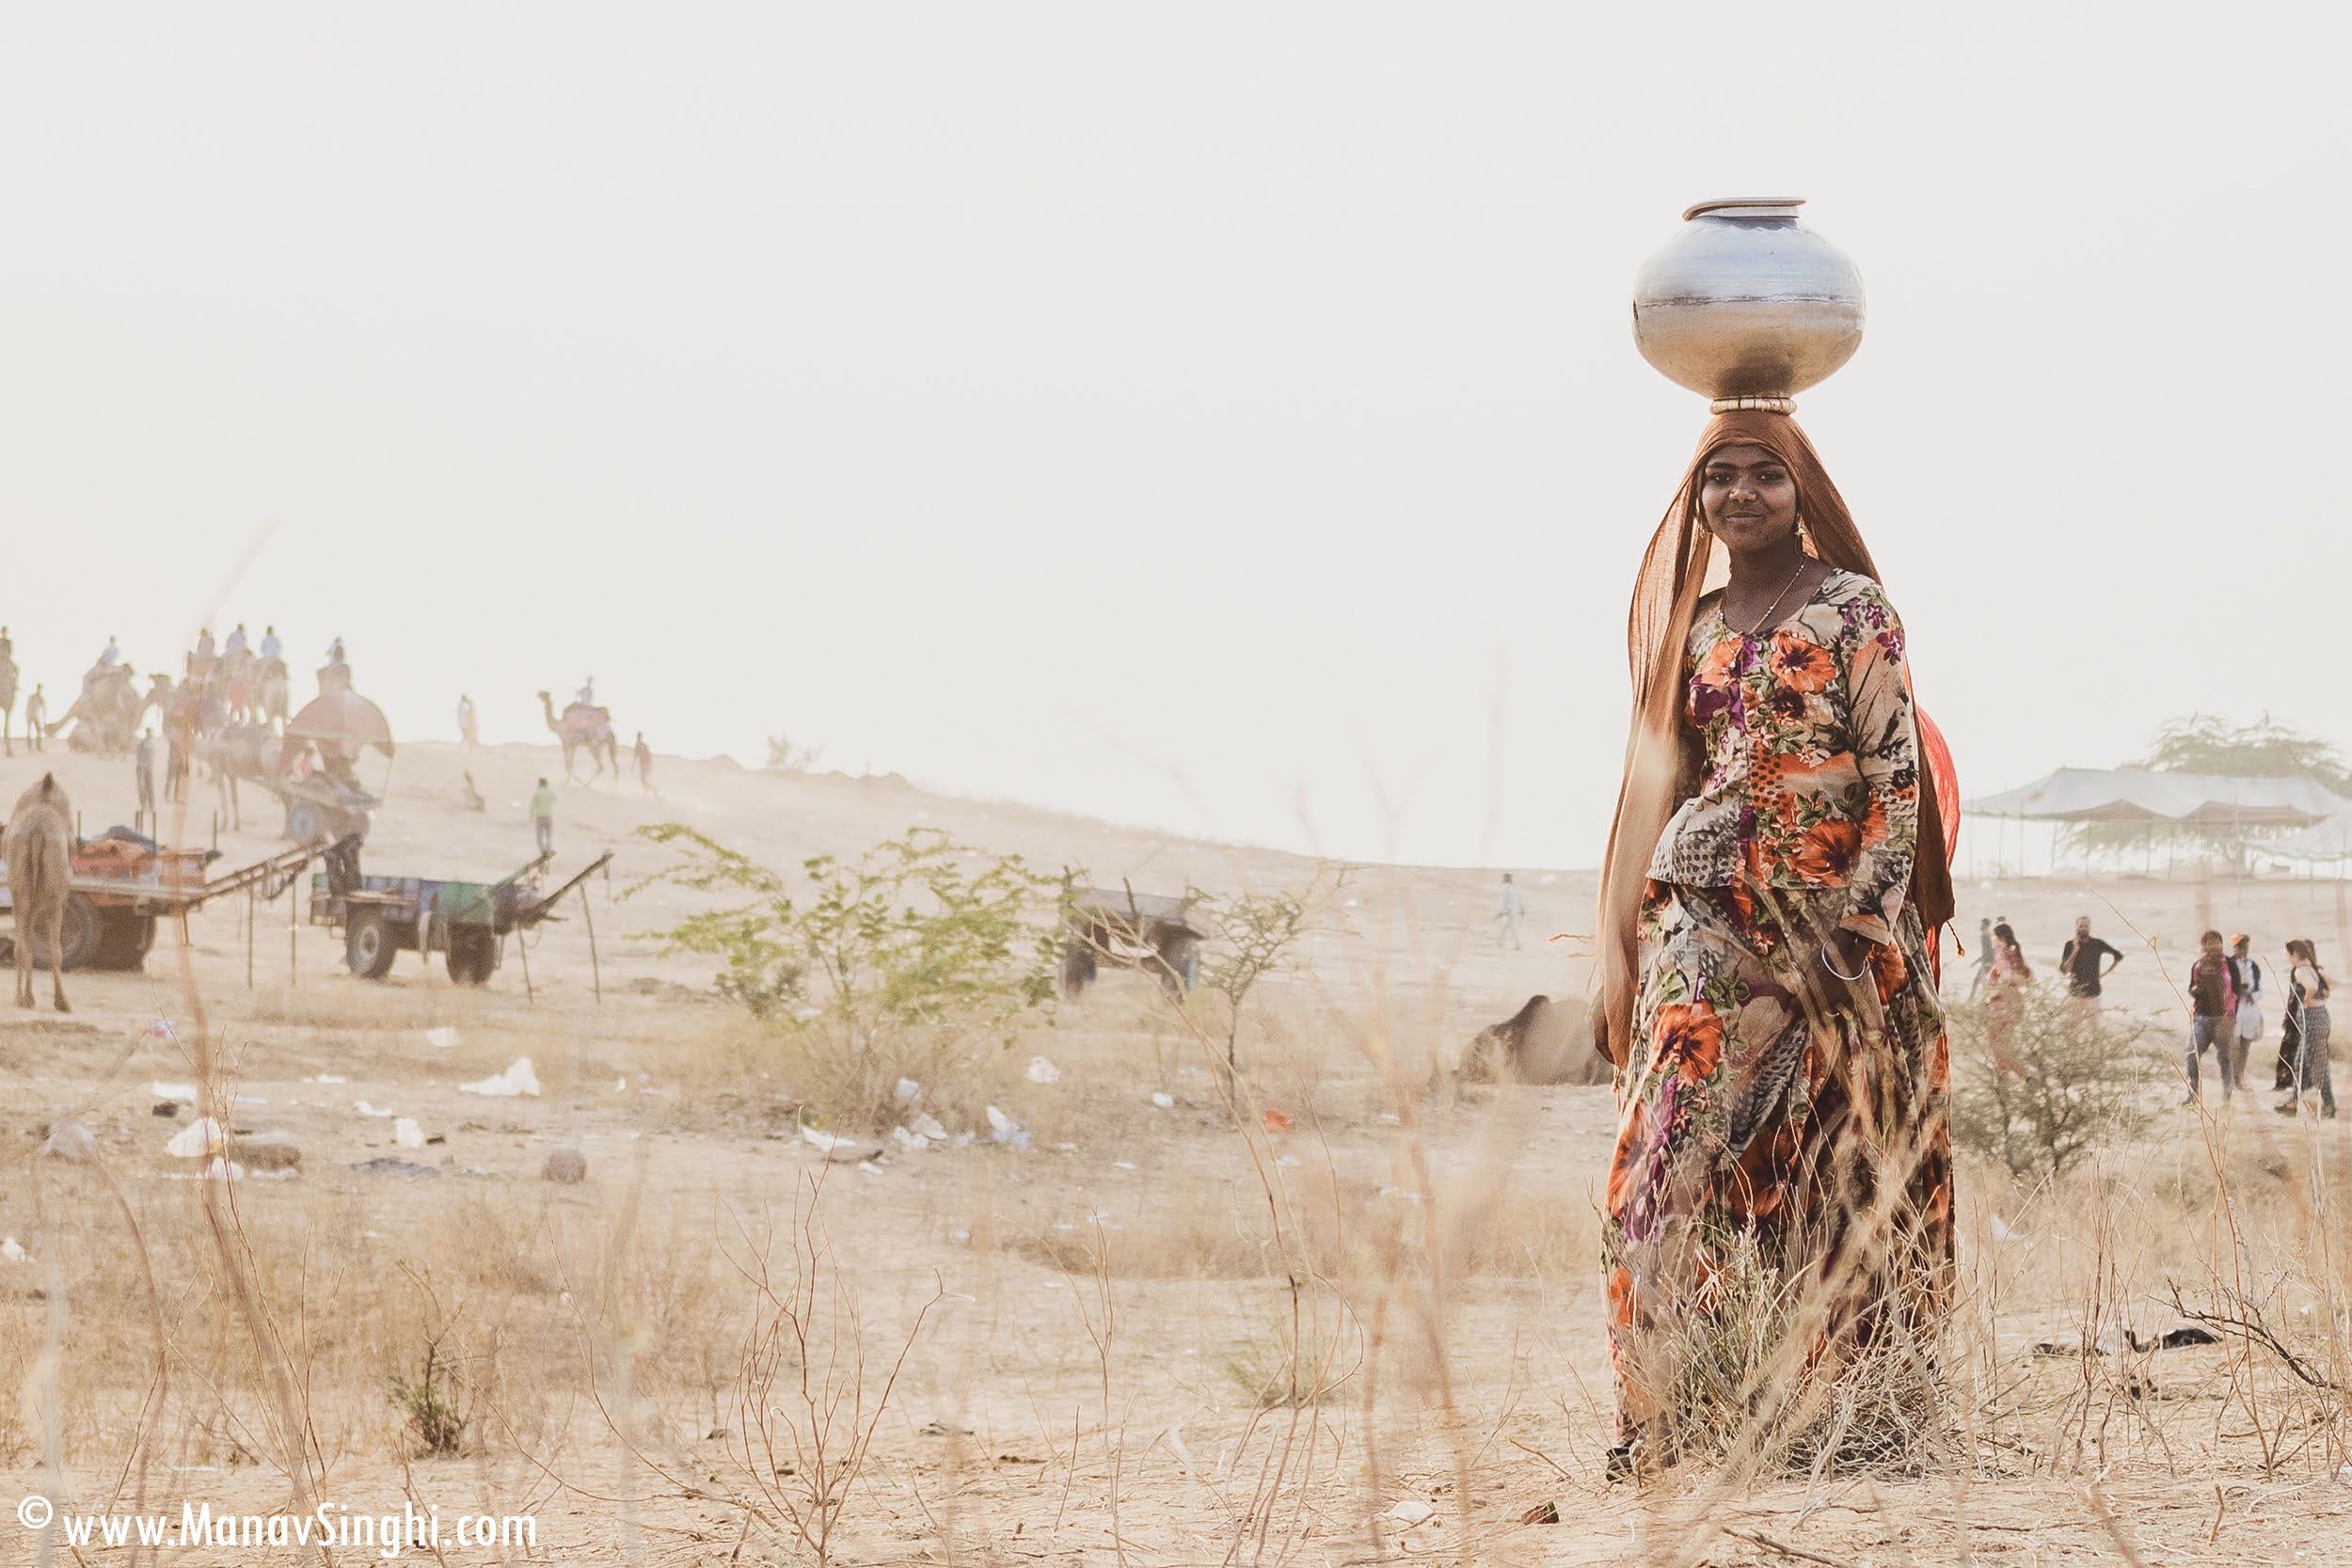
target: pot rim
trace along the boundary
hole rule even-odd
[[[1700,202],[1687,209],[1682,215],[1686,222],[1711,214],[1724,216],[1795,217],[1794,209],[1805,205],[1805,199],[1778,198],[1720,198]]]

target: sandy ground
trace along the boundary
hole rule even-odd
[[[1589,1249],[1594,1196],[1614,1124],[1606,1089],[1422,1091],[1428,1066],[1536,990],[1581,990],[1570,945],[1497,946],[1494,871],[1368,868],[1269,999],[1239,1117],[1219,1101],[1200,1047],[1135,977],[1115,977],[1020,1046],[1058,1063],[1058,1081],[1009,1089],[1035,1148],[974,1147],[832,1166],[795,1132],[791,1085],[731,1068],[751,1027],[708,995],[709,960],[661,957],[642,934],[685,911],[683,895],[613,896],[665,861],[634,829],[681,819],[778,866],[930,826],[977,846],[1151,891],[1294,885],[1312,868],[1297,858],[921,792],[898,780],[771,775],[661,758],[654,799],[630,784],[563,791],[557,875],[614,850],[585,912],[548,928],[479,992],[406,956],[380,986],[345,974],[337,939],[274,906],[208,908],[134,975],[69,975],[75,1013],[0,1017],[0,1132],[14,1156],[0,1188],[0,1227],[35,1253],[7,1271],[0,1348],[26,1393],[0,1467],[8,1487],[93,1509],[121,1492],[144,1306],[76,1282],[126,1247],[119,1220],[66,1220],[88,1175],[31,1157],[53,1117],[82,1120],[149,1237],[202,1238],[201,1184],[160,1148],[178,1122],[153,1117],[150,1082],[188,1077],[183,1043],[203,1018],[233,1062],[240,1128],[287,1130],[306,1149],[298,1178],[237,1184],[241,1224],[313,1248],[303,1290],[385,1326],[312,1376],[314,1443],[335,1507],[535,1513],[542,1560],[697,1563],[790,1558],[727,1500],[789,1493],[788,1462],[750,1457],[745,1406],[731,1392],[746,1320],[739,1245],[815,1189],[833,1264],[866,1325],[868,1402],[922,1317],[833,1550],[841,1561],[1088,1561],[2272,1562],[2344,1560],[2352,1477],[2326,1444],[2270,1464],[2216,1387],[2220,1357],[2185,1351],[2167,1437],[2101,1433],[2096,1453],[1957,1464],[1924,1478],[1633,1494],[1598,1478],[1609,1393]],[[2203,923],[2348,950],[2336,885],[2045,879],[1962,888],[1961,929],[2005,915],[2046,965],[2078,912],[2132,953],[2110,992],[2119,1010],[2165,1007]],[[405,1261],[501,1303],[503,1401],[468,1457],[410,1462],[381,1383],[401,1366],[389,1275]],[[370,870],[494,878],[532,853],[522,803],[551,751],[497,747],[468,759],[490,810],[460,810],[453,748],[404,747],[366,858]],[[142,1480],[151,1505],[278,1510],[292,1497],[258,1394],[206,1386],[245,1319],[223,1307],[214,1345],[180,1344],[167,1442]],[[1264,1246],[1270,1211],[1347,1238],[1331,1255],[1361,1258],[1434,1235],[1439,1202],[1486,1262],[1301,1281],[1306,1319],[1329,1322],[1336,1387],[1306,1407],[1259,1409],[1243,1389],[1295,1306],[1282,1272],[1216,1260]],[[43,1479],[38,1354],[63,1280],[63,1310],[121,1314],[119,1360],[66,1368],[62,1482]],[[23,752],[0,768],[7,799],[54,764],[90,832],[129,815],[128,765]],[[1590,928],[1592,874],[1518,867],[1532,934]],[[248,795],[246,822],[219,832],[223,867],[271,852],[278,820]],[[2276,1158],[2276,1132],[2244,1108],[2215,1132],[2225,1160]],[[2181,1112],[2137,1168],[2198,1163],[2206,1128]],[[519,1288],[446,1253],[507,1246],[549,1279]],[[528,1054],[542,1094],[493,1099],[458,1090]],[[562,1188],[538,1178],[558,1145],[586,1153],[589,1181]],[[413,1118],[438,1142],[409,1149],[358,1101]],[[2055,1298],[2003,1326],[2018,1343],[2066,1320]],[[736,1304],[695,1308],[680,1282],[716,1276]],[[7,1560],[29,1560],[36,1537],[0,1514]],[[187,837],[210,840],[213,791],[199,784]],[[254,1550],[201,1548],[166,1561],[262,1561]],[[636,1258],[627,1291],[581,1259]],[[270,1310],[296,1320],[301,1294],[279,1276]],[[197,1263],[164,1296],[220,1288]],[[424,1167],[405,1177],[357,1168],[388,1157]],[[444,1547],[445,1561],[504,1560],[500,1552]],[[1551,1500],[1561,1524],[1517,1522]],[[1264,1132],[1261,1101],[1295,1126]]]

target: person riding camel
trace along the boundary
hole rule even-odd
[[[593,707],[596,705],[595,692],[595,678],[592,674],[587,676],[576,695],[576,703],[582,706]]]
[[[265,660],[278,659],[282,657],[282,645],[273,626],[266,626],[260,646],[261,657]]]

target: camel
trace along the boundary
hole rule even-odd
[[[1613,1068],[1595,1050],[1585,1008],[1577,1000],[1558,1001],[1541,993],[1532,996],[1514,1017],[1482,1031],[1464,1053],[1458,1072],[1462,1081],[1471,1083],[1511,1083],[1540,1085],[1608,1084],[1613,1078]]]
[[[621,772],[618,762],[617,742],[608,709],[576,702],[568,705],[559,721],[548,690],[536,692],[543,708],[548,728],[561,739],[566,782],[574,782],[575,753],[585,748],[593,768],[587,782],[593,784],[609,765],[617,782]]]
[[[63,925],[70,886],[72,809],[52,772],[22,795],[0,837],[8,869],[15,926],[14,949],[17,1006],[34,1007],[32,938],[45,930],[56,1011],[66,1014],[72,1010],[62,987]]]
[[[106,755],[126,755],[135,738],[138,720],[146,702],[132,683],[132,673],[126,665],[95,667],[85,678],[83,694],[55,727],[66,729],[68,745],[76,752],[98,752]]]

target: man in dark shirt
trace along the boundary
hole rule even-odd
[[[2076,919],[2074,937],[2063,945],[2058,968],[2067,975],[2071,996],[2088,1000],[2093,1012],[2097,1012],[2103,979],[2121,960],[2124,954],[2090,933],[2090,918],[2085,914]]]
[[[2235,1071],[2233,1046],[2235,990],[2220,931],[2207,929],[2201,938],[2201,954],[2189,971],[2188,990],[2192,1006],[2191,1037],[2185,1059],[2188,1091],[2182,1103],[2193,1103],[2200,1095],[2200,1057],[2207,1048],[2215,1049],[2221,1074],[2225,1102],[2234,1096]]]

